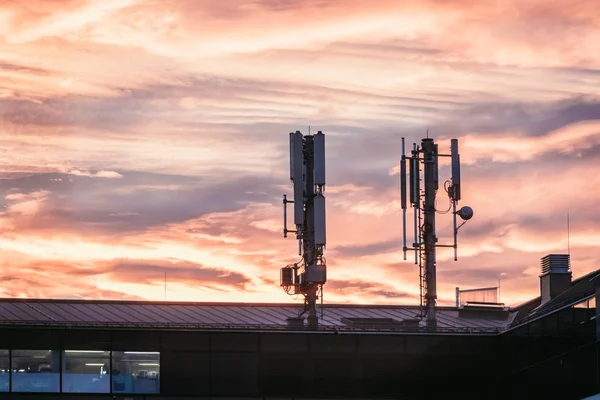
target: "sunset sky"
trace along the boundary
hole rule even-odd
[[[325,287],[325,302],[417,304],[418,270],[410,258],[403,262],[398,167],[403,135],[409,144],[422,139],[427,131],[448,152],[452,136],[460,140],[464,204],[474,207],[476,217],[460,230],[458,262],[453,262],[451,252],[438,251],[438,303],[453,304],[454,289],[493,286],[501,279],[501,300],[512,305],[538,295],[541,256],[567,252],[567,211],[571,217],[572,270],[575,278],[600,267],[600,16],[598,1],[496,0],[370,0],[7,0],[0,2],[0,297],[164,299],[164,276],[167,272],[167,300],[271,302],[295,301],[279,288],[279,268],[297,260],[296,240],[282,238],[282,193],[292,194],[288,168],[288,132],[322,130],[327,136],[328,282]],[[438,216],[439,243],[451,243],[450,216]],[[440,191],[438,203],[443,209],[448,201]],[[440,177],[450,178],[445,163]]]

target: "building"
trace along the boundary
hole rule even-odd
[[[519,398],[517,393],[523,393],[522,398],[538,398],[530,396],[545,396],[554,399],[558,392],[564,398],[575,398],[580,399],[600,392],[599,348],[600,332],[600,321],[596,307],[600,294],[600,269],[572,281],[569,267],[569,257],[565,255],[548,255],[542,259],[542,273],[540,277],[540,296],[512,309],[513,319],[499,336],[498,351],[505,355],[502,368],[507,375],[507,387],[514,388],[514,398]]]
[[[471,304],[461,307],[439,307],[437,331],[426,330],[416,318],[419,308],[410,306],[324,305],[319,330],[308,330],[295,319],[299,306],[287,304],[238,304],[16,299],[0,299],[0,398],[30,399],[81,398],[163,399],[172,398],[407,398],[508,398],[549,398],[560,393],[561,398],[583,398],[600,392],[598,381],[596,325],[596,272],[572,281],[570,273],[560,266],[560,258],[552,258],[541,278],[541,296],[513,309],[495,304]]]

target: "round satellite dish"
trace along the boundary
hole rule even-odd
[[[472,208],[468,206],[463,206],[457,213],[462,219],[466,221],[472,218],[474,213]]]

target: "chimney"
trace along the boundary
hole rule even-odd
[[[571,287],[570,254],[549,254],[541,259],[542,273],[540,276],[541,304],[543,304],[549,301],[564,292]]]

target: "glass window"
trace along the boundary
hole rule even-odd
[[[62,386],[63,392],[70,393],[109,393],[110,387],[110,377],[109,373],[110,357],[110,351],[78,350],[65,350],[63,354],[63,363]]]
[[[159,393],[160,352],[124,351],[112,351],[113,393],[137,393],[144,394]]]
[[[587,299],[583,301],[574,305],[573,307],[576,308],[588,308],[588,301]]]
[[[60,386],[60,372],[59,368],[60,364],[59,359],[60,354],[58,350],[13,350],[11,363],[12,375],[12,392],[59,392]]]
[[[9,375],[10,371],[9,362],[9,350],[0,350],[0,392],[9,392]]]

